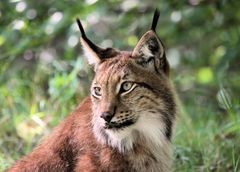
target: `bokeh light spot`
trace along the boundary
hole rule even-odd
[[[200,68],[197,74],[197,81],[202,84],[205,84],[210,83],[213,79],[213,72],[211,68],[209,67],[202,67],[204,68]]]
[[[18,3],[17,3],[16,7],[16,11],[19,12],[23,12],[26,8],[27,7],[26,2],[22,1]]]
[[[68,41],[67,42],[69,47],[75,47],[77,45],[78,41],[78,37],[75,35],[71,35],[68,39]]]
[[[171,19],[172,21],[177,23],[178,22],[181,20],[182,16],[181,12],[177,11],[175,11],[171,13]]]
[[[210,57],[210,64],[214,65],[217,64],[218,64],[218,63],[226,53],[226,47],[222,46],[218,46],[215,50],[214,52]]]
[[[129,36],[127,40],[128,44],[128,45],[133,46],[135,46],[137,44],[138,38],[135,36]]]
[[[86,3],[89,5],[91,5],[97,2],[99,0],[85,0],[85,4]]]
[[[22,20],[15,20],[13,23],[13,29],[18,30],[20,30],[24,28],[25,24],[26,23]]]
[[[37,11],[34,9],[29,9],[26,14],[26,17],[31,20],[35,18],[37,15]]]
[[[55,12],[50,18],[50,23],[55,24],[59,22],[63,17],[63,16],[62,12]]]
[[[0,46],[4,44],[5,40],[6,39],[2,36],[0,36]]]

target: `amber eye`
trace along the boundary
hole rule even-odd
[[[132,82],[124,82],[123,84],[122,82],[121,88],[121,92],[126,92],[131,90],[131,88],[133,88],[134,83]]]
[[[102,96],[101,95],[101,88],[99,87],[94,87],[93,90],[93,96],[98,97]]]

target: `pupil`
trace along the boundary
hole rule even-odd
[[[127,83],[125,85],[125,89],[128,90],[130,85],[131,84]]]
[[[100,88],[95,88],[95,92],[98,96],[100,92]]]

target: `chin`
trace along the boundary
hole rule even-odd
[[[117,127],[112,127],[114,126],[109,127],[109,125],[102,121],[102,122],[97,124],[95,123],[94,127],[93,125],[94,133],[98,141],[105,145],[112,147],[113,149],[117,149],[119,152],[124,153],[128,152],[132,150],[133,150],[134,146],[141,145],[158,146],[163,147],[161,146],[165,145],[164,141],[166,140],[164,134],[165,126],[163,121],[157,118],[156,118],[154,114],[143,114],[133,122],[131,124],[127,125],[126,124],[120,125],[120,123],[118,123]]]
[[[132,125],[125,127],[116,129],[116,128],[109,129],[105,129],[105,131],[108,136],[107,144],[110,146],[119,150],[119,152],[124,152],[131,151],[133,149],[133,145],[135,141],[136,137],[135,134],[134,125],[136,124],[132,124]]]
[[[100,143],[104,145],[106,145],[118,150],[119,152],[123,153],[129,151],[130,151],[133,149],[133,145],[135,141],[136,135],[135,137],[135,132],[134,127],[135,129],[136,122],[132,122],[127,124],[128,123],[125,123],[121,125],[120,123],[115,126],[117,127],[112,126],[112,124],[110,128],[110,125],[103,122],[101,122],[97,124],[95,123],[93,123],[93,129],[95,136]]]

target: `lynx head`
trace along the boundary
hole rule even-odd
[[[134,148],[135,145],[146,142],[160,146],[165,142],[170,141],[176,108],[175,109],[174,92],[169,79],[169,65],[166,58],[164,47],[161,41],[158,37],[155,30],[160,13],[156,10],[154,15],[151,29],[144,34],[135,47],[132,52],[122,51],[112,48],[108,48],[104,49],[97,46],[88,39],[79,20],[77,20],[82,35],[81,42],[87,58],[90,64],[94,66],[95,76],[92,82],[91,90],[92,108],[92,118],[93,130],[96,137],[100,142],[116,148],[120,151],[128,151]]]

